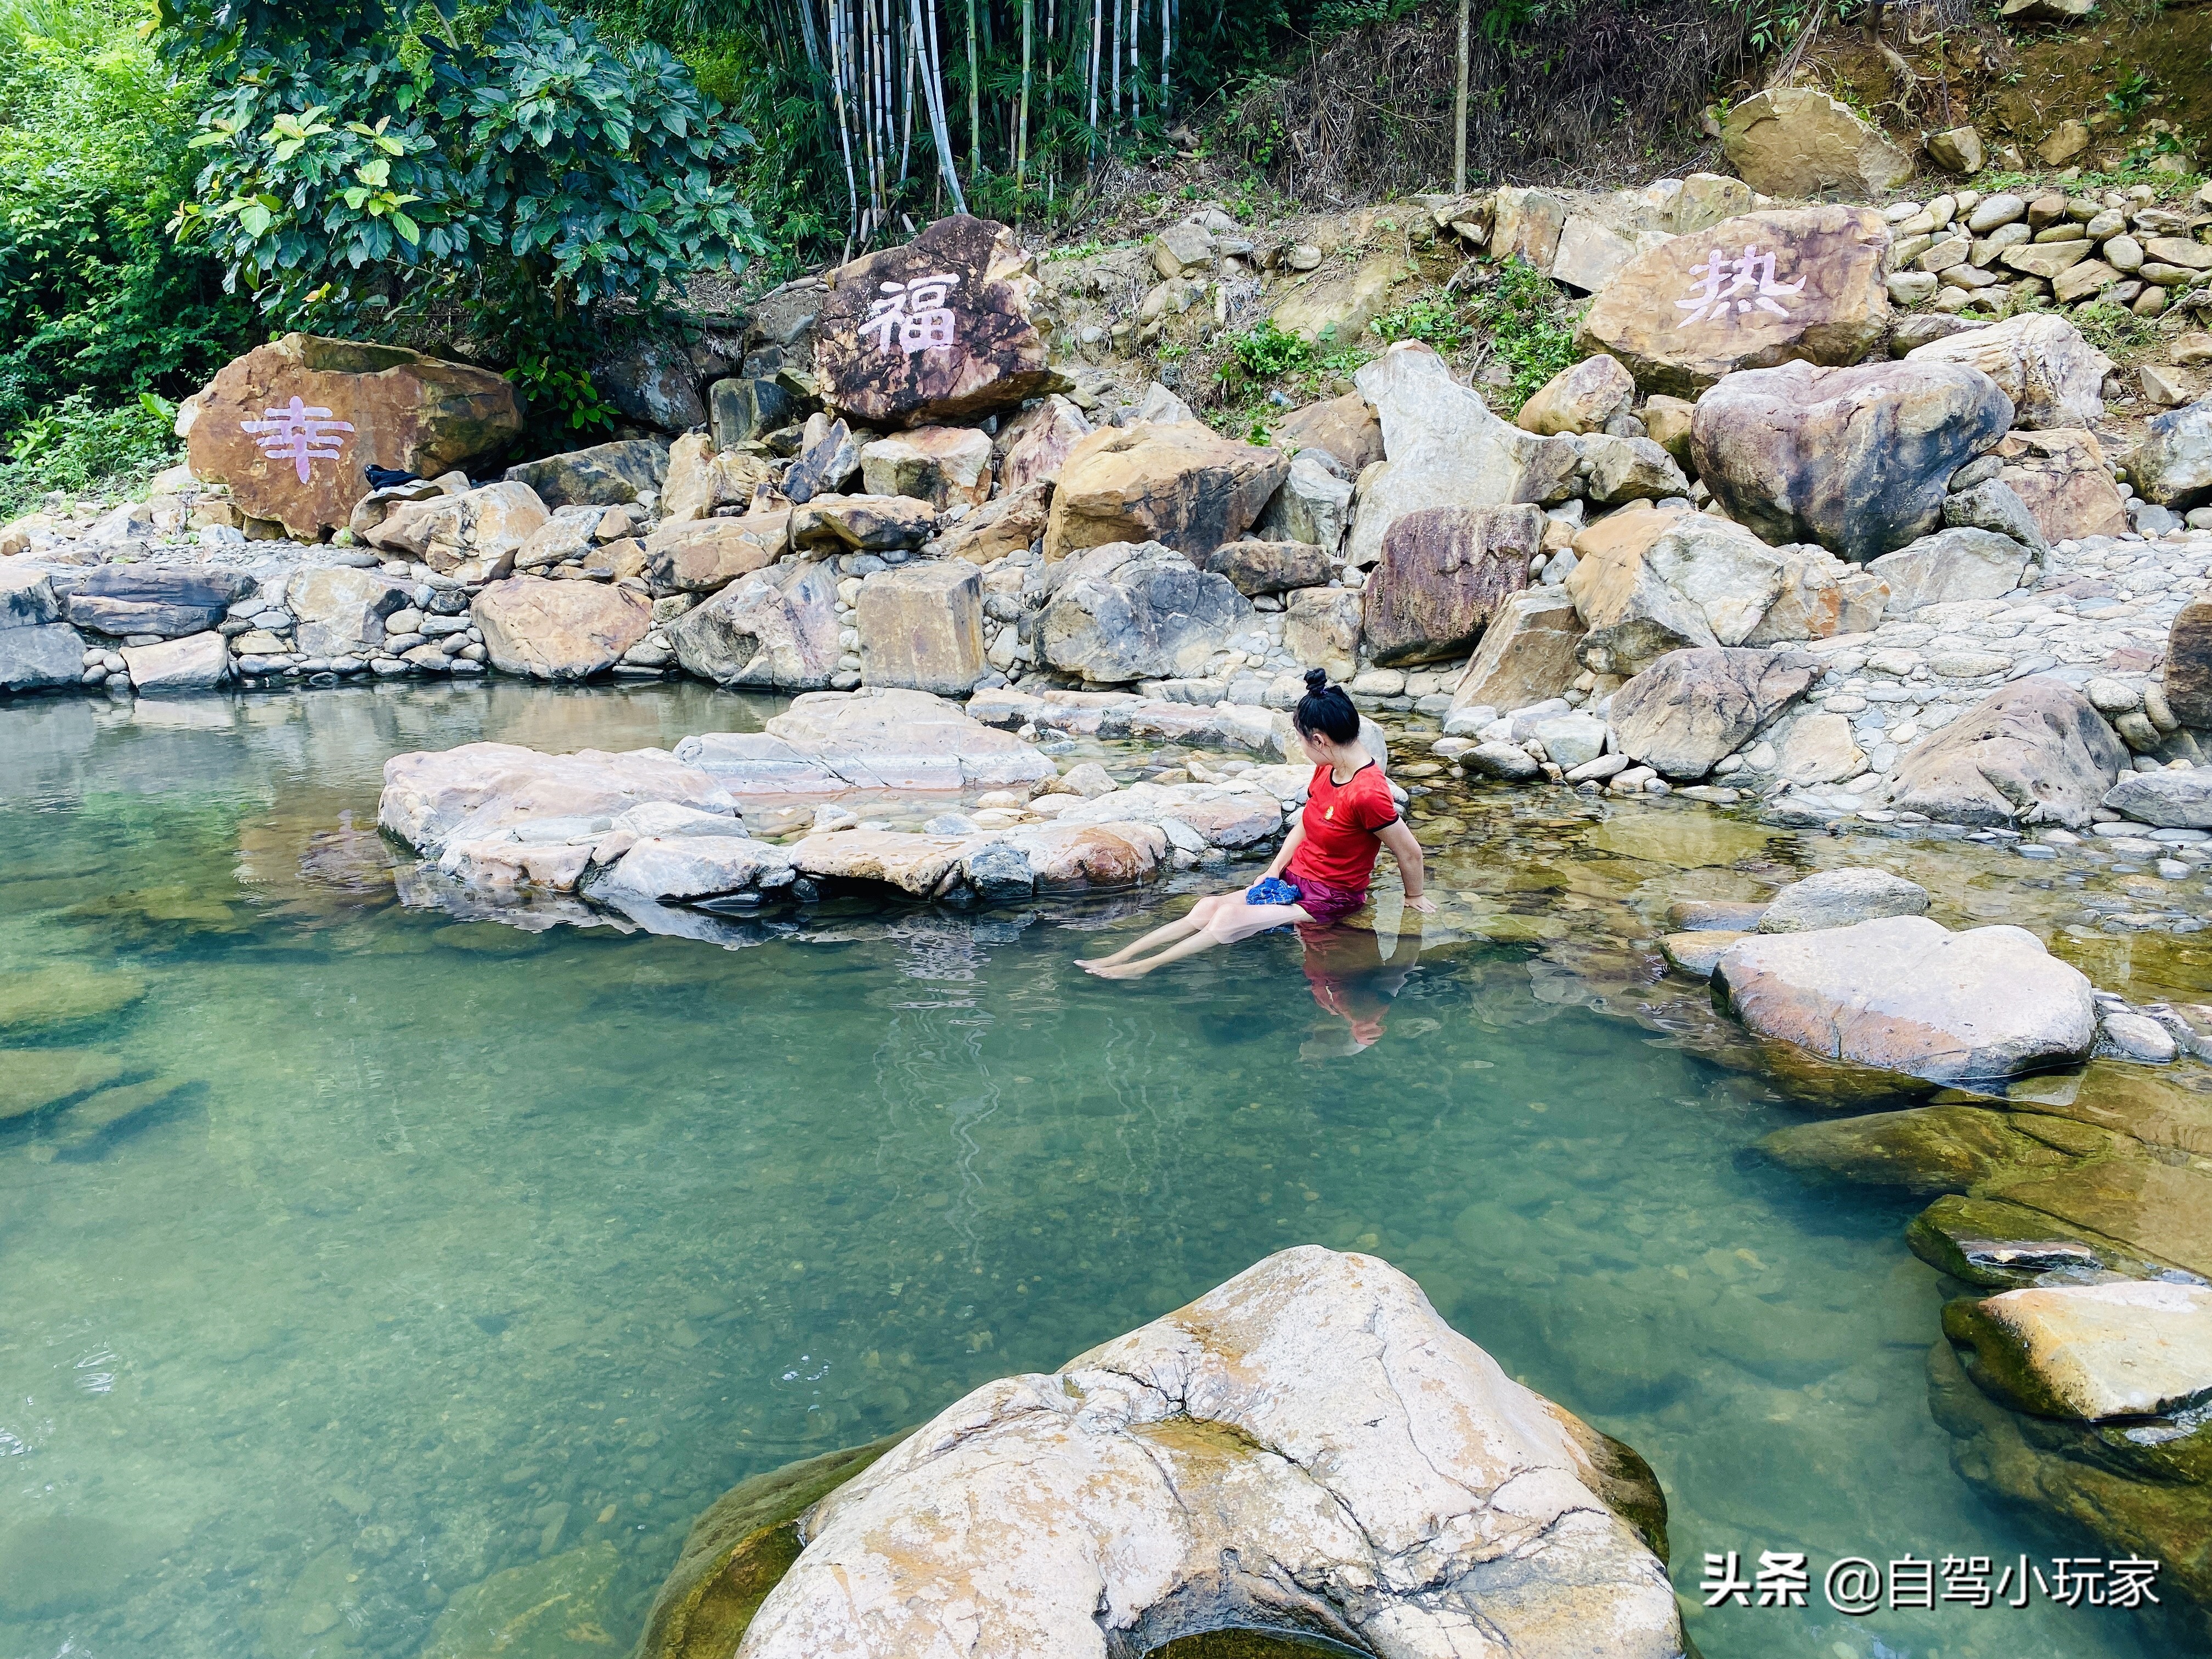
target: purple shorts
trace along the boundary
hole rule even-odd
[[[1292,875],[1289,878],[1300,890],[1299,904],[1317,924],[1334,925],[1360,908],[1367,901],[1368,894],[1365,889],[1355,891],[1331,885],[1307,877]]]

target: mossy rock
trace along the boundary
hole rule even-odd
[[[112,1138],[118,1139],[189,1085],[177,1079],[159,1077],[137,1084],[104,1089],[65,1109],[54,1127],[51,1145],[64,1155],[80,1155],[94,1152]]]
[[[95,1050],[58,1048],[0,1050],[0,1124],[37,1115],[63,1103],[112,1084],[125,1070],[122,1060],[112,1055]]]
[[[767,1595],[787,1571],[802,1550],[795,1522],[805,1511],[881,1457],[906,1437],[900,1434],[791,1464],[751,1478],[726,1492],[694,1522],[672,1570],[656,1596],[631,1659],[730,1659]]]
[[[2153,1261],[2112,1239],[2026,1206],[2003,1200],[1953,1194],[1939,1198],[1906,1226],[1907,1244],[1921,1260],[1962,1282],[1992,1290],[2015,1289],[2038,1283],[2050,1272],[2069,1269],[2112,1272],[2139,1279],[2154,1278],[2171,1265]]]
[[[2138,1143],[2123,1142],[2136,1149],[2138,1156],[2095,1158],[2053,1172],[2027,1167],[1991,1177],[1978,1186],[1975,1195],[2005,1199],[2116,1240],[2136,1252],[2206,1278],[2212,1278],[2212,1172],[2191,1165],[2159,1162],[2142,1153]]]
[[[621,1559],[614,1543],[603,1540],[561,1554],[503,1571],[455,1593],[434,1626],[421,1659],[491,1659],[495,1654],[512,1659],[611,1659],[619,1650],[617,1639],[606,1628],[608,1592]]]
[[[1796,1126],[1771,1133],[1760,1143],[1765,1152],[1788,1168],[1830,1175],[1852,1182],[1898,1188],[1917,1195],[1966,1192],[2002,1172],[2065,1168],[2084,1157],[2107,1151],[2118,1136],[2069,1121],[1952,1103]]]
[[[0,1030],[26,1031],[66,1025],[108,1015],[139,1000],[146,994],[146,982],[137,975],[123,971],[99,970],[78,963],[62,963],[7,976],[0,985]]]

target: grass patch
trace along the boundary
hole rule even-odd
[[[125,494],[172,463],[178,447],[173,434],[176,407],[152,393],[141,392],[136,401],[112,408],[96,407],[88,395],[79,392],[9,434],[4,457],[0,457],[0,520],[9,520],[36,507],[48,492],[107,495]]]
[[[1472,304],[1477,319],[1490,337],[1492,346],[1510,376],[1504,390],[1506,416],[1510,418],[1549,380],[1579,360],[1574,343],[1575,316],[1552,281],[1516,254],[1497,268],[1487,284],[1477,291]]]

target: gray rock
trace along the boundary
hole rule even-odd
[[[1327,585],[1334,568],[1324,548],[1300,539],[1276,540],[1249,539],[1224,544],[1206,562],[1206,569],[1226,577],[1242,595],[1252,597]]]
[[[54,590],[50,572],[8,563],[0,567],[0,631],[49,625],[63,620],[63,606]]]
[[[18,691],[78,684],[83,672],[84,637],[65,623],[0,628],[0,690]]]
[[[1980,825],[2053,824],[2077,830],[2087,823],[2126,762],[2126,750],[2106,720],[2078,690],[2054,678],[2034,676],[2005,685],[1910,751],[1899,764],[1890,806],[1942,821]]]
[[[1891,592],[1885,609],[1891,614],[1904,614],[1929,605],[1999,598],[2017,587],[2031,556],[2027,548],[2009,536],[1982,528],[1952,528],[1941,531],[1872,561],[1866,568],[1888,584]],[[2003,484],[1981,486],[1982,489],[2007,489]]]
[[[1351,516],[1352,486],[1317,460],[1302,454],[1294,458],[1285,479],[1263,511],[1254,530],[1258,537],[1278,540],[1309,543],[1333,554],[1340,546]]]
[[[1675,781],[1694,781],[1770,724],[1810,687],[1819,671],[1797,653],[1743,647],[1708,647],[1668,653],[1615,692],[1608,713],[1620,750]]]
[[[2027,506],[2009,485],[1991,476],[1965,487],[1957,486],[1954,474],[1954,490],[1943,501],[1943,521],[1947,526],[1983,529],[2006,536],[2039,554],[2045,550],[2048,544]],[[1978,461],[1960,471],[1972,472]]]
[[[153,635],[171,640],[215,628],[232,605],[256,590],[256,580],[245,572],[212,566],[161,566],[140,563],[106,565],[88,572],[76,585],[69,601],[70,620],[77,626],[118,636]]]
[[[1195,568],[1187,557],[1160,542],[1108,544],[1068,558],[1054,573],[1056,586],[1036,627],[1042,655],[1047,664],[1094,684],[1128,684],[1140,679],[1187,678],[1197,675],[1230,636],[1250,626],[1254,612],[1226,577]]]
[[[1615,506],[1636,499],[1655,500],[1688,494],[1689,482],[1668,453],[1649,438],[1625,438],[1601,434],[1588,435],[1575,441],[1588,469],[1586,491],[1588,499],[1601,506]]]
[[[755,686],[795,690],[827,688],[837,670],[839,628],[835,575],[823,562],[810,561],[762,571],[739,580],[666,626],[665,635],[684,671],[725,686]]]
[[[2212,502],[2212,397],[2155,416],[2147,422],[2143,436],[2128,461],[2129,477],[2140,495],[2153,503],[2185,511]]]
[[[2148,1016],[2126,1010],[2105,1012],[2100,1024],[2102,1045],[2123,1058],[2146,1063],[2161,1064],[2173,1061],[2178,1051],[2175,1039],[2164,1025]]]
[[[1752,1030],[1832,1059],[1944,1084],[2000,1079],[2081,1059],[2095,1041],[2096,1012],[2089,981],[2080,971],[2049,955],[2039,939],[2019,927],[1995,926],[1954,933],[1923,916],[1897,915],[1814,932],[1747,937],[1724,952],[1714,973],[1735,1012]]]
[[[1458,763],[1467,771],[1510,782],[1524,782],[1539,776],[1541,766],[1523,748],[1510,743],[1492,741],[1481,743],[1458,757]]]
[[[1881,917],[1923,915],[1930,897],[1921,885],[1880,869],[1850,868],[1824,872],[1785,886],[1778,892],[1756,926],[1760,933],[1786,933],[1843,927]]]
[[[143,693],[207,690],[222,684],[229,678],[232,662],[226,639],[211,630],[142,647],[126,647],[121,651],[133,688]]]
[[[2165,828],[2212,829],[2212,767],[2196,767],[2185,771],[2126,772],[2102,798],[2102,804],[2134,819]]]
[[[647,440],[625,440],[568,452],[507,468],[503,480],[527,484],[549,509],[586,504],[617,505],[634,501],[642,493],[658,489],[665,477],[669,459],[666,447]]]
[[[1606,722],[1583,713],[1571,713],[1547,718],[1535,724],[1530,734],[1543,744],[1548,759],[1565,769],[1579,768],[1599,758],[1607,736]]]

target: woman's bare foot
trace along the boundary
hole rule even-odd
[[[1155,963],[1120,963],[1104,961],[1094,963],[1078,963],[1097,976],[1118,980],[1139,978],[1149,973]]]

